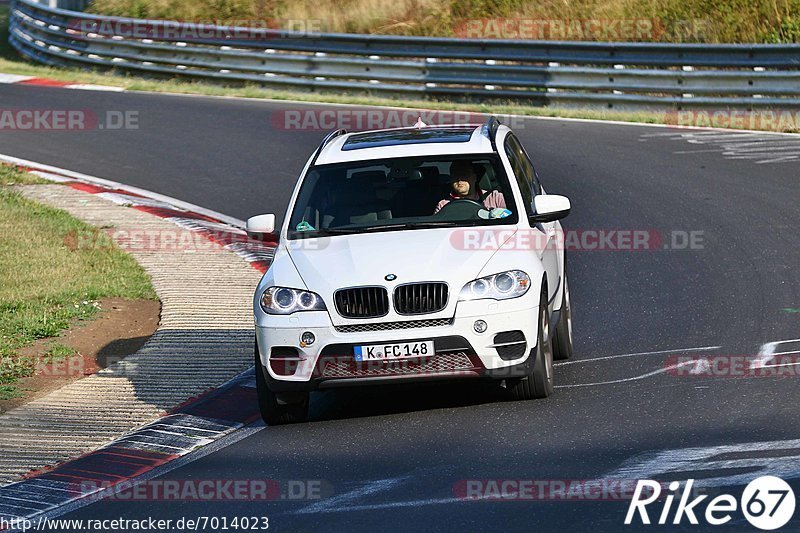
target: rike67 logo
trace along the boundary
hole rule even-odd
[[[745,488],[739,501],[731,494],[721,494],[706,502],[708,495],[697,495],[692,499],[692,489],[694,480],[689,479],[681,490],[681,483],[675,480],[669,484],[666,496],[662,498],[662,486],[659,482],[651,480],[639,480],[627,512],[624,523],[628,525],[636,522],[637,515],[642,524],[650,525],[654,519],[660,526],[669,523],[679,526],[685,518],[690,524],[697,525],[699,515],[708,524],[717,526],[726,524],[734,518],[734,514],[740,511],[751,525],[762,530],[775,530],[787,524],[794,514],[795,506],[795,496],[791,487],[783,480],[774,476],[762,476],[750,482]],[[652,518],[648,513],[648,505],[651,511],[656,511],[657,515]],[[673,511],[673,502],[678,502]],[[657,507],[662,504],[659,514]]]

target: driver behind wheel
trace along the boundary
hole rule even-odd
[[[451,176],[451,190],[448,198],[442,199],[437,205],[434,211],[434,214],[439,212],[445,205],[452,201],[461,200],[472,200],[482,204],[486,209],[506,208],[505,200],[502,193],[498,190],[486,191],[481,190],[477,185],[478,178],[475,166],[472,162],[465,160],[457,160],[451,164],[450,172]]]

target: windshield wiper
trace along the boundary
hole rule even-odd
[[[420,229],[424,228],[447,227],[457,226],[459,222],[445,221],[433,221],[429,222],[423,222],[403,223],[362,227],[364,228],[358,228],[363,231],[375,231],[389,229]]]
[[[402,229],[419,229],[441,227],[449,227],[458,226],[459,222],[445,221],[431,221],[427,222],[401,223],[371,226],[344,228],[322,228],[313,230],[299,231],[292,232],[293,236],[310,238],[349,234],[356,234],[364,232],[383,231]]]
[[[302,237],[310,237],[310,238],[344,234],[350,234],[358,232],[354,229],[330,228],[322,228],[319,229],[299,231],[295,230],[292,232],[293,236]]]

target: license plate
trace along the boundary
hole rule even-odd
[[[387,360],[392,360],[425,357],[434,355],[434,345],[433,341],[417,341],[413,342],[392,344],[383,344],[356,346],[354,348],[354,356],[356,361]]]

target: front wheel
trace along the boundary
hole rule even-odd
[[[554,351],[554,360],[565,360],[570,358],[573,354],[573,344],[572,321],[570,296],[567,278],[564,276],[562,305],[559,320],[554,333],[553,345]]]
[[[309,393],[292,393],[291,397],[287,396],[279,396],[269,389],[265,376],[266,370],[262,364],[260,359],[257,341],[255,347],[255,366],[256,384],[259,406],[262,419],[268,425],[277,425],[307,421],[309,406]]]
[[[536,358],[529,375],[506,384],[513,400],[524,400],[545,398],[551,395],[554,387],[553,380],[553,356],[552,341],[550,337],[550,326],[547,293],[544,287],[540,299],[538,322],[538,334],[535,354]]]

